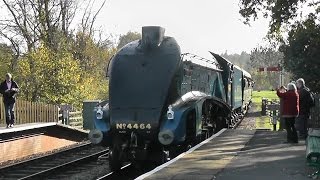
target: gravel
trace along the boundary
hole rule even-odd
[[[249,129],[251,130],[256,129],[256,118],[260,116],[261,116],[260,111],[256,111],[257,108],[256,108],[254,104],[253,104],[251,108],[250,108],[248,112],[245,116],[241,123],[238,125],[237,129]]]

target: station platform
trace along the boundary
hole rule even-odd
[[[88,134],[86,131],[73,128],[72,127],[54,123],[33,123],[17,125],[11,128],[1,127],[0,130],[0,168],[7,166],[16,162],[25,161],[23,160],[41,156],[62,149],[68,148],[68,147],[88,142]]]
[[[15,125],[14,127],[6,128],[6,126],[4,126],[0,127],[0,134],[4,133],[8,133],[13,132],[22,131],[32,129],[45,127],[57,125],[57,123],[53,122],[49,122],[51,123],[33,123],[23,124]]]
[[[288,144],[284,143],[286,139],[286,131],[249,130],[239,130],[224,129],[205,141],[166,163],[147,173],[140,176],[136,179],[157,179],[186,180],[190,179],[205,180],[270,180],[290,180],[294,179],[301,180],[311,179],[307,176],[315,171],[307,166],[305,157],[306,149],[305,141],[300,139],[298,144]]]
[[[45,123],[34,123],[20,124],[13,126],[15,127],[6,128],[6,126],[1,126],[0,129],[0,136],[1,134],[17,132],[22,131],[30,130],[39,128],[43,128],[53,126],[58,126],[73,130],[78,131],[85,133],[89,133],[89,131],[87,130],[78,129],[73,127],[69,126],[54,122],[49,122]]]

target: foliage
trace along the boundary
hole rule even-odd
[[[258,68],[276,67],[280,66],[281,68],[283,65],[283,53],[277,51],[274,47],[258,46],[251,51],[250,61],[251,71],[251,75],[253,76],[255,83],[255,89],[260,90],[274,89],[286,83],[291,79],[290,74],[284,71],[282,72],[283,74],[282,80],[283,80],[282,84],[280,84],[279,73],[281,72],[272,72],[274,71],[266,72],[258,72]]]
[[[42,45],[33,52],[27,55],[19,61],[18,66],[17,77],[20,84],[21,92],[21,96],[25,99],[31,101],[39,101],[56,104],[66,103],[75,105],[77,107],[81,107],[82,100],[89,99],[106,99],[108,92],[108,84],[105,78],[105,67],[108,59],[113,51],[109,52],[108,50],[102,51],[97,49],[95,56],[93,51],[88,51],[87,53],[92,55],[92,64],[86,63],[93,66],[88,70],[81,67],[81,61],[78,59],[74,59],[72,54],[66,51],[55,52],[44,45]],[[91,60],[86,61],[91,63]]]
[[[73,57],[78,61],[83,72],[82,75],[80,89],[84,96],[80,99],[106,99],[108,96],[108,83],[106,79],[106,68],[109,61],[113,54],[115,53],[116,49],[109,46],[103,43],[99,44],[95,43],[93,39],[89,35],[88,33],[84,33],[78,32],[74,41],[73,52]]]
[[[117,48],[118,49],[122,48],[122,47],[131,42],[135,40],[141,39],[141,34],[137,32],[133,32],[129,31],[127,34],[123,35],[120,36],[119,41]]]
[[[40,42],[44,44],[49,47],[53,48],[57,47],[57,42],[59,42],[59,32],[63,31],[64,34],[68,35],[68,28],[74,16],[76,9],[76,1],[72,0],[68,0],[54,1],[52,0],[40,1],[10,0],[2,0],[4,7],[2,11],[8,15],[1,17],[0,33],[2,36],[10,41],[16,52],[19,56],[23,52],[30,52],[35,49]]]
[[[318,80],[320,76],[319,67],[320,69],[320,24],[315,22],[317,21],[315,16],[309,16],[309,18],[302,22],[298,22],[294,25],[292,30],[289,32],[288,43],[282,46],[281,50],[285,53],[284,62],[285,67],[293,73],[296,79],[301,77],[305,79],[307,85],[314,91],[320,92],[320,84]]]
[[[320,0],[313,1],[301,0],[263,0],[259,1],[253,0],[240,0],[240,13],[245,19],[245,23],[249,23],[250,20],[258,18],[258,14],[261,13],[266,17],[271,17],[268,38],[274,40],[281,45],[279,50],[284,53],[284,66],[287,71],[291,73],[295,79],[301,77],[302,77],[306,80],[306,84],[314,91],[320,91],[320,83],[316,82],[320,78],[318,70],[320,58],[319,59],[320,50],[319,46],[320,37],[319,33],[320,31],[319,27],[320,13]],[[287,35],[286,32],[290,32]]]
[[[5,44],[0,44],[0,64],[1,62],[0,71],[0,81],[2,77],[3,80],[4,78],[6,73],[11,72],[12,72],[14,65],[13,57],[14,57],[11,47]]]
[[[12,46],[0,46],[0,58],[2,65],[0,69],[0,74],[10,71],[14,71],[15,78],[18,82],[21,88],[19,95],[23,98],[30,101],[39,101],[56,104],[65,103],[72,104],[77,107],[81,106],[83,100],[88,99],[99,99],[106,98],[108,94],[108,84],[105,78],[105,69],[108,61],[115,51],[110,42],[106,39],[102,39],[101,34],[96,36],[97,29],[93,26],[97,16],[106,1],[104,0],[95,13],[92,9],[96,7],[96,2],[93,0],[74,1],[76,0],[63,0],[57,1],[49,0],[45,1],[3,0],[4,5],[1,10],[8,15],[0,18],[0,36],[8,40]],[[71,29],[70,25],[76,13],[81,6],[85,7],[80,15],[82,18],[77,31]],[[14,50],[14,53],[9,51],[9,47]],[[92,37],[100,37],[97,40]]]
[[[80,32],[79,31],[76,35],[73,46],[73,57],[79,61],[82,69],[86,71],[92,71],[98,68],[99,72],[105,70],[107,64],[106,63],[110,60],[109,59],[115,51],[115,49],[109,47],[104,45],[100,46],[94,42],[94,40],[88,34]]]
[[[283,53],[280,52],[275,49],[276,48],[270,47],[261,46],[254,48],[251,52],[250,61],[251,67],[257,69],[261,67],[269,67],[273,66],[273,67],[277,66],[282,65],[283,57]]]
[[[239,13],[245,18],[244,23],[249,24],[250,20],[256,20],[261,13],[264,18],[271,17],[270,24],[270,33],[280,33],[281,27],[292,23],[292,20],[302,13],[300,8],[306,8],[306,6],[310,7],[314,11],[310,13],[319,13],[320,7],[319,8],[320,1],[315,1],[311,2],[306,0],[258,0],[260,1],[254,0],[240,0],[240,9]]]
[[[71,54],[69,53],[56,54],[51,50],[43,45],[33,52],[27,55],[19,61],[18,66],[18,79],[20,83],[21,95],[26,99],[30,101],[43,101],[49,103],[59,104],[68,102],[69,103],[73,103],[78,99],[73,95],[73,91],[75,90],[80,79],[81,72],[79,64],[76,60],[73,59]]]

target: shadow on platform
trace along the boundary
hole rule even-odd
[[[214,179],[221,180],[230,180],[234,179],[241,180],[257,180],[255,179],[264,180],[287,180],[296,179],[300,180],[309,179],[308,175],[312,173],[314,169],[306,166],[305,151],[305,141],[301,141],[297,144],[286,144],[282,143],[286,140],[286,131],[279,132],[269,131],[256,131],[255,135],[231,162],[220,172],[217,175]]]

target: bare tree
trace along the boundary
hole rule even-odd
[[[107,45],[111,41],[105,40],[103,40],[101,34],[102,32],[98,29],[94,29],[94,24],[98,15],[105,4],[106,0],[104,0],[97,10],[98,11],[94,11],[93,9],[95,5],[95,0],[90,0],[88,1],[87,2],[86,7],[84,10],[84,14],[83,12],[81,22],[79,25],[79,30],[77,34],[76,35],[73,54],[75,58],[79,60],[82,68],[85,70],[89,70],[92,59],[90,57],[87,53],[87,49],[91,47],[92,45],[92,41],[94,37],[95,32],[98,32],[98,38],[99,38],[96,45],[101,47]]]
[[[59,36],[62,32],[66,37],[69,33],[69,27],[74,18],[78,5],[76,0],[62,0],[58,1],[52,0],[2,0],[2,1],[9,15],[0,19],[0,35],[10,41],[13,47],[15,47],[16,53],[18,55],[25,52],[30,52],[37,47],[40,41],[51,47],[56,47],[57,36]]]
[[[95,1],[89,0],[82,0],[82,2],[75,0],[0,0],[3,4],[2,11],[8,14],[0,18],[0,36],[8,40],[11,44],[12,49],[15,51],[15,58],[14,62],[16,63],[22,54],[28,54],[35,51],[40,46],[38,45],[43,44],[51,50],[57,53],[61,53],[64,47],[73,48],[72,45],[74,41],[70,26],[79,8],[79,4],[83,2],[87,2],[90,4],[90,8],[85,11],[83,16],[86,20],[85,29],[92,37],[94,30],[93,25],[99,12],[105,3],[105,0],[96,13],[92,9]],[[27,78],[27,81],[31,82],[33,89],[28,95],[34,101],[39,99],[41,83],[36,79],[34,60],[30,56],[26,56],[30,65],[31,73]]]

